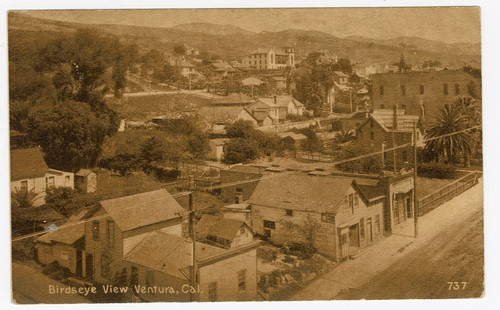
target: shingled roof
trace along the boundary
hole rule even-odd
[[[46,163],[39,148],[29,148],[27,149],[23,149],[11,150],[10,154],[11,176],[11,181],[36,178],[45,176],[46,173],[49,172],[49,168]]]
[[[100,204],[122,231],[126,231],[145,226],[165,221],[171,219],[180,218],[181,214],[184,210],[170,193],[164,189],[112,199],[101,201]]]
[[[341,203],[345,198],[352,185],[354,179],[349,177],[311,176],[304,173],[286,173],[288,174],[276,175],[269,178],[265,178],[260,181],[248,202],[252,204],[302,211],[325,212],[336,213],[340,207]]]
[[[192,263],[191,255],[192,249],[192,243],[179,236],[173,235],[158,231],[155,231],[150,233],[129,252],[124,258],[125,261],[137,264],[184,279],[188,273],[188,268]],[[226,250],[216,247],[204,244],[196,243],[196,252],[197,260],[201,260],[221,253],[225,253]]]
[[[225,218],[218,216],[205,214],[199,221],[196,226],[196,232],[198,233],[216,236],[228,240],[233,240],[241,227],[244,226],[248,226],[242,221],[233,219]]]
[[[56,230],[43,235],[37,239],[37,241],[47,243],[56,242],[65,244],[70,245],[74,243],[80,239],[84,237],[85,231],[85,222],[79,222],[88,211],[89,210],[83,210],[77,214],[70,217],[67,222],[62,225]]]

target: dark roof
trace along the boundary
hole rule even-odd
[[[188,267],[192,264],[191,257],[192,247],[192,243],[179,236],[173,235],[158,231],[155,231],[150,233],[132,249],[129,253],[125,255],[124,260],[133,263],[141,265],[149,268],[155,270],[169,274],[179,278],[185,279],[188,274]],[[204,244],[196,243],[196,251],[197,261],[226,252],[226,250],[216,247]]]
[[[95,173],[92,170],[88,169],[81,169],[74,175],[77,176],[87,176],[91,174],[91,173]]]
[[[232,123],[236,118],[243,110],[247,113],[252,117],[251,113],[247,111],[244,107],[238,106],[218,106],[216,107],[203,107],[198,110],[198,114],[202,117],[209,123],[220,123],[225,124]]]
[[[111,217],[121,230],[125,231],[165,221],[171,219],[180,218],[181,214],[184,210],[170,193],[164,189],[106,200],[99,203]]]
[[[262,174],[262,171],[265,170],[261,167],[256,166],[238,165],[236,165],[227,170],[229,171],[238,172],[254,174]]]
[[[311,176],[305,173],[285,173],[262,179],[260,181],[248,202],[252,204],[288,209],[318,212],[325,212],[336,213],[340,207],[341,202],[344,200],[349,190],[352,186],[353,178],[336,176]]]
[[[354,185],[361,193],[360,197],[361,196],[365,201],[368,205],[371,202],[376,201],[382,198],[386,198],[386,192],[384,187],[380,185],[378,181],[372,183],[366,182],[363,181],[365,180],[356,180],[354,184]]]
[[[28,149],[23,149],[11,150],[10,154],[11,174],[11,181],[41,177],[45,176],[46,173],[49,172],[49,168],[46,163],[39,148],[30,148]]]
[[[65,223],[56,230],[43,235],[36,240],[45,243],[57,242],[70,245],[74,243],[85,236],[85,223],[80,221],[89,210],[83,210],[77,214],[70,217],[66,223]]]
[[[218,216],[205,214],[201,218],[196,225],[196,231],[197,233],[213,235],[228,240],[233,240],[241,227],[247,225],[242,221],[231,219],[225,218]]]
[[[244,105],[249,104],[255,102],[255,100],[249,96],[246,95],[242,93],[232,93],[227,96],[220,98],[216,99],[215,102],[217,104],[242,104]]]

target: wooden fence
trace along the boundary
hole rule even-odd
[[[478,183],[478,179],[481,175],[481,172],[475,171],[451,183],[428,195],[418,200],[419,216],[427,213],[434,209],[443,203],[453,198]]]

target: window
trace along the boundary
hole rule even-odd
[[[443,84],[443,93],[444,95],[448,95],[448,84]]]
[[[293,210],[289,209],[286,209],[286,216],[293,216]]]
[[[407,152],[406,151],[402,151],[402,158],[403,162],[406,162],[407,160]]]
[[[150,270],[146,270],[146,275],[145,273],[146,279],[146,286],[151,286],[155,285],[155,276],[154,271]]]
[[[351,208],[352,214],[354,214],[354,204],[353,200],[354,202],[353,194],[350,194],[348,197],[348,203],[350,210]]]
[[[402,109],[406,109],[406,104],[402,104],[401,108],[402,106]]]
[[[364,218],[361,218],[359,223],[360,227],[360,239],[364,239],[365,237],[365,227]]]
[[[380,92],[381,97],[383,94],[384,96],[384,86],[380,86],[379,90]]]
[[[71,182],[70,181],[70,176],[68,175],[66,176],[65,177],[65,183]]]
[[[404,96],[406,95],[406,90],[405,85],[401,85],[401,95]]]
[[[246,269],[245,269],[238,272],[238,289],[241,290],[246,290]]]
[[[331,223],[335,224],[335,215],[331,213],[322,213],[321,216],[321,220],[322,222]]]
[[[100,222],[98,221],[93,221],[92,224],[92,239],[95,241],[99,241],[100,233]]]
[[[23,191],[27,191],[28,189],[28,181],[27,180],[19,182],[21,183],[21,190]]]
[[[115,229],[114,222],[110,220],[109,220],[105,223],[107,223],[106,235],[107,243],[110,248],[114,248],[115,242]]]
[[[243,191],[243,189],[239,187],[235,187],[237,188],[235,189],[237,193],[242,193]]]
[[[424,85],[420,85],[420,94],[423,95],[424,93]]]
[[[359,206],[359,197],[357,193],[355,193],[354,196],[354,206],[357,207]]]
[[[375,222],[376,233],[379,234],[381,230],[380,223],[380,216],[381,215],[377,214],[376,213]]]
[[[374,140],[374,132],[370,132],[370,139],[373,140]]]
[[[273,221],[264,220],[263,222],[264,228],[275,229],[275,222]]]
[[[384,103],[383,105],[382,103],[380,106],[381,109],[384,109],[385,107]]]
[[[460,93],[460,88],[459,84],[455,84],[455,95],[459,95]]]
[[[217,282],[213,282],[209,284],[208,289],[208,298],[210,302],[214,302],[217,301]]]
[[[47,188],[50,188],[55,186],[55,178],[54,176],[50,176],[49,178],[48,176],[47,183]]]

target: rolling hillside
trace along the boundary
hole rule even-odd
[[[311,52],[323,49],[329,50],[340,57],[347,57],[358,63],[393,63],[399,59],[402,44],[406,44],[407,62],[415,64],[420,64],[429,59],[436,59],[451,67],[456,67],[468,64],[479,68],[481,63],[480,52],[480,44],[446,44],[442,42],[410,37],[403,37],[387,40],[376,40],[359,37],[340,38],[323,32],[293,29],[277,32],[270,31],[258,33],[250,32],[234,26],[199,23],[182,24],[169,28],[156,28],[121,25],[91,25],[47,20],[35,18],[15,12],[10,12],[8,17],[9,25],[9,37],[16,36],[32,37],[35,41],[43,32],[44,37],[62,32],[67,33],[75,31],[79,28],[92,28],[96,29],[104,34],[118,36],[124,41],[135,42],[143,49],[156,48],[166,53],[170,53],[174,44],[184,44],[222,57],[239,58],[260,47],[276,47],[293,46],[296,50],[297,57],[302,57]]]

